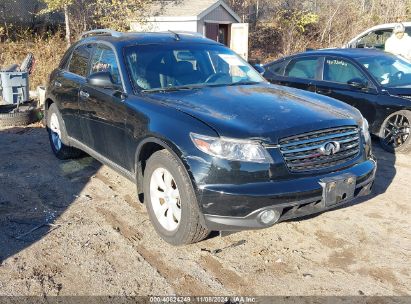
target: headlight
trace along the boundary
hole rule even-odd
[[[263,163],[268,163],[272,162],[272,159],[264,147],[258,142],[234,139],[219,137],[213,137],[205,136],[193,133],[190,133],[191,138],[196,147],[203,152],[216,157],[229,160]]]
[[[371,137],[369,131],[369,125],[367,120],[363,117],[362,126],[361,128],[362,132],[363,135],[366,143],[370,142],[371,141]]]

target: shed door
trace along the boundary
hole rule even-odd
[[[232,24],[231,25],[231,37],[230,48],[246,60],[248,59],[248,32],[249,27],[248,23],[234,23]]]
[[[218,41],[219,31],[219,24],[213,23],[206,23],[205,26],[205,33],[206,37],[215,41]]]

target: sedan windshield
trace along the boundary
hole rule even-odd
[[[246,62],[232,51],[224,46],[208,44],[199,44],[195,45],[181,44],[161,45],[156,44],[132,46],[125,49],[125,58],[129,74],[132,82],[135,88],[147,92],[197,88],[206,86],[252,84],[265,81],[247,62]]]
[[[392,88],[395,87],[411,87],[411,63],[404,59],[400,57],[394,55],[386,54],[382,54],[384,55],[373,57],[365,57],[358,59],[358,62],[363,65],[380,84],[384,87]]]

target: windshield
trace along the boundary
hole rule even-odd
[[[411,87],[411,63],[400,57],[394,55],[384,54],[383,55],[374,57],[366,57],[358,59],[358,60],[372,75],[383,87]]]
[[[139,45],[125,48],[125,57],[130,77],[135,88],[145,91],[155,91],[162,90],[183,89],[207,86],[223,85],[249,84],[261,82],[265,80],[251,66],[232,51],[224,46],[207,44],[199,44],[195,45],[181,44],[175,44],[169,45]]]

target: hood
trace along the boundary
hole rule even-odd
[[[391,95],[396,96],[408,99],[411,99],[411,83],[409,86],[405,86],[390,88],[383,88]]]
[[[362,117],[359,111],[346,104],[333,99],[316,94],[300,90],[263,83],[255,85],[212,87],[183,91],[179,91],[151,94],[153,98],[160,100],[204,122],[214,129],[220,136],[243,139],[258,139],[267,143],[276,144],[281,138],[317,130],[348,125],[358,125],[361,121]]]

